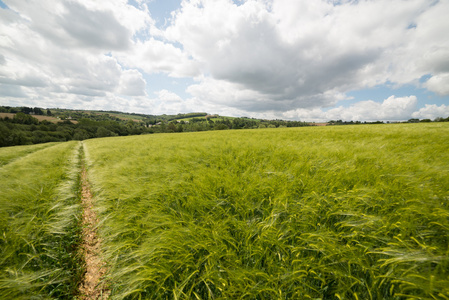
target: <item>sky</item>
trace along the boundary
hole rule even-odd
[[[333,120],[358,121],[400,121],[412,118],[433,119],[449,115],[449,0],[172,0],[0,0],[0,105],[79,109],[110,110],[158,115],[194,112],[205,112],[227,116],[309,121],[316,122]]]

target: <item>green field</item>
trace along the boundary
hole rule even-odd
[[[99,231],[102,241],[102,256],[108,267],[107,281],[114,299],[449,299],[449,123],[423,123],[217,131],[103,138],[76,142],[61,143],[31,148],[0,148],[1,176],[0,202],[1,256],[0,298],[9,299],[39,295],[43,298],[70,299],[82,268],[71,250],[79,240],[77,225],[80,212],[76,192],[81,156],[84,152],[99,219]]]
[[[77,201],[78,177],[78,158],[79,142],[69,142],[0,148],[0,160],[2,164],[0,171],[0,299],[71,299],[77,290],[77,283],[82,273],[81,261],[76,252],[76,246],[79,242],[79,226],[78,221],[81,211]]]
[[[1,167],[17,159],[25,157],[26,155],[51,146],[55,144],[56,143],[44,143],[46,144],[32,145],[9,147],[1,148],[0,151],[0,167]]]
[[[109,276],[113,299],[422,299],[449,299],[449,293],[449,127],[445,124],[405,124],[334,127],[278,129],[174,134],[88,140],[84,143],[89,166],[90,177],[96,195],[105,260],[109,263]]]

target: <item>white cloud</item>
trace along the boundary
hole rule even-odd
[[[131,36],[131,32],[121,24],[110,10],[90,10],[78,2],[73,1],[67,2],[63,2],[51,0],[33,1],[26,1],[19,0],[15,1],[6,1],[8,6],[13,10],[17,12],[15,21],[12,25],[32,32],[37,35],[40,43],[52,43],[56,46],[70,48],[90,48],[95,51],[107,49],[126,49],[129,45]],[[9,35],[16,41],[27,42],[22,39],[14,35]],[[30,49],[22,49],[26,53],[31,52]]]
[[[157,96],[149,100],[152,104],[148,107],[148,111],[151,111],[151,114],[172,114],[185,113],[195,111],[194,106],[191,100],[184,100],[177,94],[164,89],[163,89],[153,93]]]
[[[436,118],[440,117],[445,118],[449,117],[449,106],[443,104],[443,105],[438,106],[434,104],[430,105],[426,104],[425,107],[420,109],[412,114],[413,119],[414,118],[423,119],[429,119],[433,120]]]
[[[224,114],[291,118],[354,119],[368,120],[409,118],[412,113],[416,113],[416,97],[390,97],[382,103],[367,101],[356,103],[349,107],[332,107],[346,98],[347,92],[385,84],[396,86],[415,84],[443,96],[449,95],[449,41],[446,37],[449,26],[449,1],[407,0],[336,1],[322,0],[249,0],[236,2],[231,0],[183,0],[180,8],[172,13],[172,18],[164,28],[157,28],[145,1],[134,1],[132,6],[126,0],[104,1],[74,0],[68,1],[46,0],[35,1],[17,0],[3,0],[10,9],[0,9],[0,97],[9,101],[40,102],[40,106],[87,107],[136,109],[141,112],[171,112],[206,111]],[[146,82],[147,75],[158,73],[174,77],[192,77],[197,81],[185,90],[192,98],[184,99],[164,86],[156,87],[157,82]],[[154,99],[145,92],[147,86],[159,91]],[[429,78],[424,84],[419,81],[424,75]]]
[[[164,89],[165,90],[161,90],[156,93],[158,97],[159,100],[165,103],[180,103],[182,102],[182,98],[178,95],[174,93]]]
[[[183,1],[182,9],[175,14],[173,25],[166,30],[166,37],[183,45],[185,51],[205,66],[213,80],[220,86],[231,85],[231,92],[225,93],[232,107],[254,112],[262,109],[284,111],[293,109],[332,106],[344,92],[390,82],[400,84],[415,82],[422,76],[433,71],[434,65],[428,60],[421,59],[418,54],[435,53],[434,48],[442,49],[448,44],[442,31],[444,27],[433,20],[447,24],[441,11],[449,13],[448,5],[419,0],[393,2],[385,0],[356,2],[348,1],[335,5],[328,1],[295,1],[291,0],[247,1],[238,6],[231,0],[198,1]],[[209,98],[211,102],[222,103],[221,97],[209,97],[211,92],[210,81],[190,88],[197,98]],[[252,99],[243,99],[236,94],[253,94]],[[441,61],[449,51],[442,51],[436,61]]]
[[[195,76],[199,74],[198,64],[188,58],[188,56],[179,49],[170,44],[169,44],[152,38],[144,42],[137,41],[137,42],[133,44],[132,50],[122,53],[114,53],[121,63],[129,67],[142,69],[147,73],[154,73],[163,72],[168,74],[173,77],[186,77]]]
[[[449,73],[443,73],[431,77],[424,85],[426,88],[440,95],[449,95]]]
[[[130,31],[133,35],[141,31],[156,30],[154,27],[154,21],[151,17],[147,5],[142,1],[138,1],[139,3],[136,7],[128,3],[130,2],[126,0],[112,1],[100,1],[82,0],[78,0],[83,6],[92,11],[106,11],[112,13],[119,23]]]
[[[301,109],[287,112],[283,116],[290,118],[298,118],[302,120],[313,121],[327,121],[331,120],[360,121],[397,121],[410,119],[413,113],[417,108],[417,100],[416,96],[400,97],[391,96],[380,103],[371,100],[358,102],[348,107],[341,106],[324,111],[321,109],[311,109],[313,110]]]
[[[7,4],[11,9],[0,9],[0,14],[6,17],[0,30],[0,35],[7,37],[0,45],[2,52],[0,75],[1,93],[2,97],[22,97],[30,103],[41,102],[39,106],[52,107],[67,107],[88,108],[97,105],[103,109],[116,105],[113,101],[124,102],[125,98],[113,94],[117,93],[126,96],[144,96],[146,84],[140,71],[126,69],[119,65],[116,58],[110,55],[111,50],[119,52],[130,47],[132,34],[144,28],[151,20],[146,10],[140,11],[127,5],[122,1],[115,1],[110,4],[99,6],[97,2],[88,1],[84,4],[75,1],[65,2],[44,0],[36,2],[15,1]],[[129,21],[134,20],[135,24]]]
[[[122,72],[119,85],[118,92],[123,95],[134,96],[146,96],[146,83],[143,78],[141,73],[136,70],[127,70]]]

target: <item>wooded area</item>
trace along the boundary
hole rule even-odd
[[[53,110],[47,109],[24,107],[11,107],[1,106],[0,111],[5,116],[0,118],[0,147],[9,146],[34,144],[50,142],[59,142],[73,140],[83,140],[92,138],[160,133],[187,132],[234,129],[247,129],[309,126],[308,123],[297,121],[271,120],[265,120],[245,118],[238,118],[220,117],[203,113],[195,113],[172,115],[162,115],[158,116],[137,114],[126,114],[119,112],[100,112],[65,110],[57,109]],[[54,121],[44,120],[38,121],[37,117],[43,115],[55,117]]]

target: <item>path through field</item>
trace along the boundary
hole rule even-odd
[[[96,214],[93,208],[92,194],[90,188],[87,178],[87,172],[85,167],[83,164],[81,174],[82,194],[83,218],[82,222],[83,226],[82,235],[83,233],[82,244],[82,249],[86,266],[86,272],[80,287],[81,299],[107,299],[109,292],[104,285],[100,284],[100,280],[105,272],[104,264],[99,256],[100,246],[100,241],[96,231],[96,226],[98,222]]]

